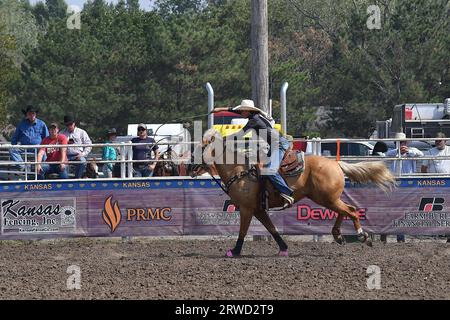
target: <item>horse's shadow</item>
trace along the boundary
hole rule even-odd
[[[197,257],[216,260],[226,259],[228,260],[239,259],[249,259],[270,258],[287,258],[285,257],[281,257],[276,254],[259,255],[251,254],[242,254],[239,256],[234,257],[231,259],[230,258],[223,255],[206,254],[198,253],[189,253],[181,255],[181,257]],[[297,254],[293,255],[290,255],[289,258],[293,258],[303,256],[302,254]]]

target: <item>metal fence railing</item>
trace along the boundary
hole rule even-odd
[[[395,147],[399,150],[400,144],[400,139],[379,139],[375,140],[359,139],[326,139],[314,138],[312,139],[295,139],[292,141],[305,141],[308,145],[307,150],[307,154],[325,156],[332,159],[349,162],[376,161],[383,161],[389,166],[392,161],[398,161],[397,172],[392,172],[399,177],[450,177],[450,161],[449,164],[449,173],[424,173],[420,172],[421,163],[425,160],[437,161],[446,160],[450,160],[450,155],[441,157],[431,156],[424,150],[424,156],[412,158],[404,157],[398,152],[395,157],[375,157],[369,154],[363,155],[325,155],[322,151],[322,145],[325,143],[334,143],[338,144],[363,142],[362,143],[382,141],[395,143]],[[99,143],[88,145],[92,148],[92,152],[87,157],[87,163],[92,162],[99,167],[98,173],[100,178],[102,178],[101,167],[107,163],[120,164],[120,179],[133,179],[133,164],[139,163],[158,162],[165,162],[170,161],[176,164],[189,164],[191,160],[190,153],[182,154],[176,154],[170,159],[163,159],[133,160],[133,146],[144,145],[154,145],[150,143],[142,143],[134,144],[129,141],[118,143]],[[62,162],[37,162],[37,151],[43,147],[55,148],[55,145],[22,145],[0,144],[0,180],[38,180],[37,165],[42,163],[51,164],[58,164]],[[117,151],[118,156],[116,160],[103,160],[101,156],[101,149],[106,146],[114,147]],[[10,161],[9,150],[13,148],[23,150],[23,162]],[[402,161],[412,161],[416,161],[417,172],[402,173]],[[165,143],[158,143],[163,145],[198,144],[198,142],[167,142]],[[420,141],[429,141],[433,142],[437,138],[421,138]],[[69,161],[68,165],[74,165],[82,163],[81,161]],[[87,145],[81,145],[71,144],[70,147],[84,147]],[[25,165],[24,170],[18,170],[17,165]],[[408,141],[416,141],[419,139],[401,139]],[[450,138],[443,138],[442,140],[450,141]],[[433,146],[430,143],[430,150]]]
[[[408,144],[413,141],[434,142],[437,138],[429,138],[413,139],[409,138],[403,139],[393,139],[395,138],[370,140],[366,139],[330,139],[312,138],[314,139],[302,140],[312,144],[308,151],[314,155],[326,156],[328,158],[348,162],[375,161],[382,161],[386,163],[389,168],[393,161],[397,161],[399,165],[396,166],[396,171],[393,171],[394,175],[401,177],[432,177],[436,176],[441,177],[450,177],[450,147],[446,146],[449,150],[448,155],[442,156],[432,156],[427,152],[434,147],[430,143],[428,150],[421,150],[424,155],[417,157],[403,157],[400,153],[400,141],[407,141]],[[395,157],[379,156],[375,157],[371,154],[354,156],[350,155],[325,155],[322,149],[322,144],[327,143],[336,143],[336,144],[364,142],[379,142],[377,141],[390,142],[394,142],[395,149],[397,149],[397,153]],[[438,161],[449,160],[448,168],[448,172],[444,173],[426,172],[422,172],[420,171],[422,163],[425,160]],[[407,173],[402,172],[402,163],[405,161],[416,161],[416,171]],[[447,142],[449,142],[450,138],[441,138]]]

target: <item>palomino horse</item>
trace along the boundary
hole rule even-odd
[[[373,183],[385,191],[392,189],[396,184],[395,178],[382,161],[375,161],[352,164],[334,160],[319,156],[306,156],[305,161],[305,170],[301,175],[292,177],[285,177],[288,184],[294,191],[295,203],[306,196],[318,204],[339,213],[331,233],[337,243],[344,244],[340,229],[343,220],[346,215],[352,220],[360,242],[371,244],[368,234],[362,230],[356,208],[346,203],[340,199],[344,189],[345,183],[344,173],[352,182],[365,183]],[[240,208],[240,229],[238,239],[234,248],[227,251],[226,257],[235,257],[240,255],[243,243],[253,216],[257,218],[270,233],[278,244],[280,256],[288,256],[288,247],[277,231],[265,209],[261,204],[261,185],[247,165],[237,163],[227,164],[224,159],[236,159],[237,151],[229,150],[226,139],[222,139],[221,135],[212,128],[205,133],[202,146],[203,164],[197,166],[199,170],[208,166],[207,162],[213,165],[225,186],[225,190],[231,198],[232,202]],[[269,208],[281,207],[284,201],[270,184],[268,188],[269,194]],[[222,146],[222,152],[213,148],[207,149],[213,144]]]

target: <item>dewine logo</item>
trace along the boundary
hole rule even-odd
[[[158,207],[156,208],[126,208],[126,217],[125,221],[129,222],[134,221],[141,222],[166,221],[170,221],[172,218],[171,207]],[[122,213],[119,206],[118,201],[112,202],[112,195],[105,200],[104,207],[102,213],[102,217],[104,221],[110,228],[113,233],[122,221]]]
[[[338,213],[329,209],[325,208],[311,208],[311,206],[303,204],[297,206],[297,220],[330,220],[334,219],[338,217]],[[356,214],[358,215],[361,220],[366,220],[366,214],[367,208],[357,208]],[[350,219],[347,216],[343,219]]]

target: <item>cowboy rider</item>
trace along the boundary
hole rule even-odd
[[[223,107],[215,108],[212,112],[214,113],[223,111],[227,111],[237,113],[248,120],[247,124],[238,132],[230,136],[237,136],[247,132],[249,130],[255,130],[258,137],[264,139],[269,146],[267,156],[270,157],[270,162],[264,165],[264,168],[267,176],[274,186],[279,192],[284,201],[283,209],[291,207],[295,200],[292,196],[294,191],[288,186],[283,178],[278,171],[285,152],[289,147],[289,142],[284,136],[279,134],[277,130],[273,128],[273,119],[262,110],[254,106],[254,102],[251,100],[242,100],[241,104],[235,107]],[[266,137],[262,134],[263,131],[267,132]],[[273,150],[277,150],[277,152],[272,152]]]

